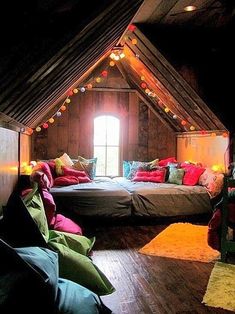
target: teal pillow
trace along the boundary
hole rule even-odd
[[[169,170],[169,174],[168,181],[166,182],[174,184],[182,185],[184,175],[185,171],[184,169],[180,168],[170,167]]]
[[[59,278],[58,283],[58,299],[57,304],[59,313],[80,314],[96,314],[103,313],[103,305],[101,301],[97,295],[88,289],[78,284],[66,279]],[[111,313],[111,311],[107,312],[104,313]]]
[[[130,171],[131,167],[133,161],[129,161],[123,160],[123,175],[126,179],[127,178]]]

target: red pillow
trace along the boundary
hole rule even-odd
[[[88,176],[87,175],[86,172],[81,170],[77,170],[64,166],[62,166],[63,175],[66,176],[84,177]]]
[[[170,158],[163,159],[159,161],[158,165],[161,166],[167,166],[169,162],[170,163],[175,163],[178,161],[174,158],[176,157],[168,157]]]
[[[191,186],[196,185],[198,184],[199,178],[205,170],[205,168],[194,166],[193,165],[189,166],[181,167],[185,169],[185,173],[183,179],[183,184]]]
[[[149,182],[161,183],[165,182],[165,178],[166,170],[164,169],[159,170],[158,168],[158,170],[150,171],[137,171],[132,181],[136,181]]]
[[[78,177],[79,181],[79,183],[88,183],[93,181],[87,176],[82,176],[84,177]]]
[[[77,184],[79,183],[79,179],[77,177],[73,176],[61,176],[54,179],[54,186],[65,186]]]

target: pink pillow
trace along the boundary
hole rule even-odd
[[[164,169],[160,169],[162,170],[146,171],[137,171],[132,181],[136,181],[149,182],[161,183],[165,182],[165,178],[166,170]]]
[[[52,221],[56,211],[56,206],[53,197],[50,192],[49,192],[45,189],[41,189],[40,193],[42,198],[43,203],[47,220],[49,227],[52,223]]]
[[[34,170],[40,170],[45,173],[48,178],[50,183],[50,187],[54,186],[53,185],[53,180],[54,182],[53,178],[49,165],[45,162],[38,162],[36,166],[35,165]]]
[[[70,219],[60,214],[56,214],[53,219],[52,222],[52,226],[53,230],[54,230],[71,233],[75,234],[82,235],[82,231],[81,227],[74,222]]]
[[[167,166],[169,162],[170,163],[175,163],[178,161],[174,158],[176,157],[168,157],[170,158],[163,159],[159,161],[158,165],[161,166]]]
[[[192,166],[185,166],[181,168],[185,169],[185,173],[183,179],[183,184],[186,185],[193,186],[198,184],[199,180],[200,177],[205,170],[205,168],[203,168],[191,165]]]
[[[38,184],[41,189],[45,189],[49,190],[51,186],[50,182],[47,175],[42,171],[38,170],[33,172],[32,172],[31,176],[31,180],[38,183]]]
[[[64,166],[62,166],[63,175],[68,176],[82,177],[86,177],[87,176],[86,172],[81,170],[77,170]]]
[[[77,177],[73,176],[61,176],[54,179],[54,186],[65,186],[77,184],[79,183],[79,179]]]

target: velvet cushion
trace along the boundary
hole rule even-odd
[[[161,166],[167,166],[169,162],[170,163],[176,163],[177,161],[175,157],[167,157],[169,158],[159,160],[158,165]]]
[[[50,226],[53,230],[66,232],[76,234],[82,235],[82,230],[80,226],[69,218],[68,218],[61,214],[55,214],[55,215],[52,220]]]
[[[170,167],[169,170],[169,174],[167,183],[168,182],[174,184],[182,185],[183,181],[184,173],[185,175],[185,170],[181,168]]]
[[[65,186],[77,184],[79,183],[79,179],[77,177],[73,176],[61,176],[54,179],[54,186]]]
[[[185,174],[183,178],[183,184],[186,185],[193,186],[198,184],[199,183],[199,179],[202,174],[205,170],[205,168],[195,166],[191,165],[192,166],[186,166],[184,167],[185,171]]]
[[[134,178],[131,180],[134,181],[153,182],[157,183],[161,183],[165,182],[165,177],[166,171],[164,168],[160,170],[146,171],[138,171],[136,172]]]

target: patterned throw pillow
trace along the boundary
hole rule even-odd
[[[127,178],[131,168],[131,166],[133,162],[134,161],[123,160],[123,175],[126,179]]]
[[[154,169],[157,165],[158,167],[158,159],[156,159],[154,160],[149,162],[143,161],[133,161],[131,167],[130,166],[130,171],[127,177],[127,179],[131,180],[133,179],[135,175],[138,170],[147,171]]]
[[[181,168],[176,169],[178,168],[171,167],[170,169],[169,167],[169,172],[168,183],[176,184],[181,185],[182,185],[183,181],[184,173],[185,175],[185,170]]]
[[[220,194],[220,193],[222,190],[223,186],[224,174],[215,172],[209,168],[206,168],[202,175],[200,176],[199,180],[199,184],[205,187],[209,194],[210,198],[213,198]]]
[[[89,177],[89,178],[93,180],[96,174],[96,171],[97,157],[89,159],[86,159],[80,156],[78,156],[78,160],[75,164],[74,162],[73,168],[80,171],[82,170],[86,172]]]

